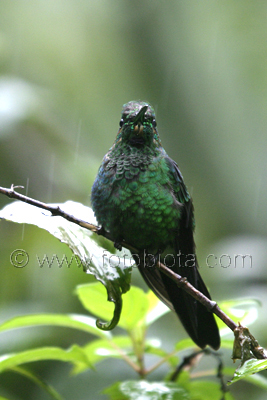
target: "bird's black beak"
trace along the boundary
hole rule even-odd
[[[133,121],[134,127],[135,125],[134,132],[138,135],[142,135],[143,133],[143,127],[144,115],[148,108],[148,106],[144,106],[138,113],[134,119]]]
[[[148,108],[147,104],[146,106],[142,107],[138,114],[136,116],[133,121],[134,124],[136,124],[140,122],[141,124],[143,121],[144,115]]]

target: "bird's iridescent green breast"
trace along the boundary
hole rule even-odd
[[[171,177],[169,173],[169,169],[162,151],[148,147],[140,149],[133,147],[127,147],[112,150],[108,153],[104,167],[103,175],[109,175],[109,195],[106,197],[103,208],[97,212],[97,207],[95,207],[97,217],[100,224],[102,225],[116,237],[121,236],[129,243],[138,249],[148,249],[157,251],[159,247],[166,246],[170,239],[170,235],[174,230],[178,229],[180,205],[177,200],[172,189]]]

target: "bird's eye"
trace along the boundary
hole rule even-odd
[[[124,122],[124,120],[122,118],[119,123],[119,125],[121,128]]]
[[[153,119],[152,124],[153,127],[155,128],[157,125],[156,121],[157,120]]]

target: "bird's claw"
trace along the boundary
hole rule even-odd
[[[122,250],[122,245],[120,241],[114,241],[114,247],[120,251]]]
[[[105,236],[106,231],[104,227],[102,226],[99,228],[98,229],[96,233],[99,235]]]

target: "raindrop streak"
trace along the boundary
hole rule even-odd
[[[82,121],[80,118],[78,126],[78,130],[76,140],[76,145],[74,157],[74,164],[76,165],[78,158],[79,152],[79,148],[81,132]]]
[[[26,190],[25,195],[28,196],[29,182],[29,176],[27,179],[26,186]],[[22,228],[22,238],[21,238],[23,242],[24,238],[25,228],[25,223],[23,223]]]
[[[161,104],[161,108],[165,111],[166,107],[167,109],[167,104],[169,104],[169,101],[171,93],[172,88],[174,84],[175,72],[173,66],[167,66],[167,71],[165,71],[164,77],[164,81],[162,87]],[[155,110],[156,114],[157,113],[156,111],[158,110]]]
[[[48,203],[51,202],[52,196],[53,187],[54,179],[55,160],[55,154],[52,154],[51,156],[50,167],[48,179],[49,181],[49,185],[47,193],[47,201]]]
[[[258,212],[259,202],[261,194],[262,188],[262,177],[257,178],[256,187],[254,199],[254,219],[256,220],[258,216]]]

